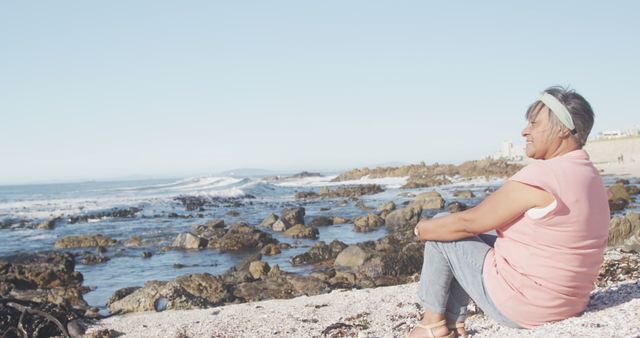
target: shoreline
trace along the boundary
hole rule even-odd
[[[142,312],[110,317],[100,321],[90,327],[86,335],[96,334],[101,330],[110,329],[119,332],[124,337],[316,337],[324,336],[401,337],[418,321],[419,313],[415,295],[417,282],[403,285],[354,290],[335,290],[326,294],[229,305],[199,310],[182,310],[158,312]],[[500,326],[482,314],[471,315],[466,321],[467,328],[474,337],[565,337],[569,336],[586,337],[640,337],[640,280],[617,283],[594,291],[589,307],[582,315],[529,330],[514,329]]]

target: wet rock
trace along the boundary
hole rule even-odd
[[[80,256],[80,262],[85,265],[93,265],[107,262],[109,259],[108,257],[101,255],[96,255],[89,253],[85,253]]]
[[[292,225],[301,224],[305,224],[304,220],[305,212],[305,208],[301,207],[296,207],[298,208],[287,208],[283,209],[281,217],[285,222]]]
[[[222,237],[225,233],[225,224],[224,220],[212,220],[202,224],[194,224],[192,227],[192,232],[199,237],[209,240],[213,238],[218,238]]]
[[[610,211],[622,211],[628,207],[630,203],[626,200],[622,199],[610,199],[609,201],[608,199],[609,207]]]
[[[254,279],[260,279],[263,277],[267,276],[267,275],[270,270],[269,264],[263,261],[254,261],[252,262],[251,262],[249,267],[249,271],[251,275]]]
[[[57,248],[76,248],[97,247],[101,246],[105,247],[114,245],[118,242],[109,237],[98,234],[96,235],[90,235],[70,236],[59,239],[56,241],[54,247]]]
[[[310,226],[314,227],[327,226],[335,224],[333,218],[324,216],[314,218],[309,224]]]
[[[633,212],[629,212],[624,217],[616,216],[611,219],[609,227],[608,244],[610,246],[619,246],[628,251],[635,251],[640,252],[640,214]]]
[[[236,217],[240,216],[240,212],[239,212],[235,210],[231,210],[227,212],[226,215],[232,217]]]
[[[472,191],[468,190],[456,190],[455,192],[454,190],[453,196],[457,198],[467,199],[474,198],[475,196]]]
[[[84,332],[84,328],[77,324],[79,318],[83,317],[83,312],[69,307],[63,304],[53,304],[49,302],[36,302],[6,298],[0,298],[0,329],[3,337],[19,337],[23,334],[17,335],[22,331],[26,333],[23,337],[80,337]]]
[[[622,183],[618,183],[608,187],[609,195],[609,205],[611,211],[618,211],[622,210],[628,206],[631,201],[629,194]]]
[[[404,208],[398,209],[392,212],[386,217],[385,222],[387,228],[394,231],[405,231],[414,228],[419,221],[422,211],[421,206],[417,205],[411,205]]]
[[[280,232],[285,231],[293,226],[290,223],[283,219],[278,219],[274,224],[273,222],[272,229],[275,231]]]
[[[50,230],[55,228],[57,222],[61,220],[61,217],[53,217],[55,218],[51,218],[37,225],[37,228],[43,230]]]
[[[306,227],[302,224],[297,224],[284,232],[284,235],[294,238],[308,238],[315,239],[318,237],[319,233],[318,229],[314,227]]]
[[[454,213],[463,211],[467,209],[468,208],[466,204],[465,204],[461,202],[455,201],[448,204],[447,209],[449,213]]]
[[[640,188],[637,187],[639,186],[630,185],[629,186],[625,186],[625,189],[629,195],[636,195],[640,194]]]
[[[156,281],[152,281],[146,282],[142,288],[137,289],[123,297],[107,304],[111,313],[121,313],[145,311],[170,310],[179,310],[203,308],[218,306],[231,301],[235,298],[230,291],[230,286],[224,282],[220,276],[213,276],[207,273],[187,275],[178,277],[174,280],[166,282]]]
[[[141,253],[141,257],[144,258],[151,258],[153,255],[153,253],[149,251],[145,251]]]
[[[80,215],[75,215],[68,218],[68,223],[75,224],[81,222],[86,222],[90,220],[98,220],[111,217],[118,218],[131,218],[135,217],[137,213],[141,211],[142,209],[134,207],[122,209],[116,208],[100,211],[96,211]]]
[[[348,246],[344,243],[338,240],[334,240],[329,244],[324,243],[326,242],[321,241],[315,244],[309,251],[302,254],[297,255],[292,258],[292,264],[297,265],[309,264],[313,264],[325,261],[329,261],[335,259],[339,253]]]
[[[268,228],[272,228],[273,224],[278,221],[279,217],[273,213],[269,215],[260,223],[260,226]]]
[[[52,252],[50,253],[22,254],[4,257],[0,258],[0,298],[10,298],[41,303],[45,302],[70,305],[79,309],[85,309],[89,307],[81,296],[85,289],[82,285],[83,277],[81,273],[74,271],[75,265],[73,256],[68,253]]]
[[[268,244],[260,251],[263,255],[270,256],[276,255],[281,253],[281,250],[279,246],[275,244]]]
[[[222,237],[210,240],[208,246],[210,248],[218,249],[224,251],[233,251],[249,249],[260,249],[264,247],[268,244],[276,244],[279,242],[269,234],[258,229],[244,222],[240,222],[232,225]]]
[[[378,215],[372,214],[366,215],[368,216],[359,217],[354,220],[354,230],[358,232],[366,232],[374,230],[384,225],[385,223],[384,219]]]
[[[412,203],[412,204],[420,206],[423,209],[441,209],[445,206],[445,201],[439,193],[434,191],[426,192],[419,194],[416,198]]]
[[[185,249],[201,249],[207,246],[207,240],[206,240],[195,235],[190,233],[180,233],[172,243],[172,247],[176,248]]]

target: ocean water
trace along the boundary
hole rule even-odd
[[[160,247],[170,245],[179,233],[189,231],[192,225],[215,219],[224,219],[226,226],[241,221],[257,226],[270,213],[280,215],[283,208],[303,206],[306,210],[305,223],[319,216],[338,216],[352,219],[369,213],[356,207],[356,202],[344,199],[296,200],[294,194],[300,191],[317,191],[322,187],[334,188],[341,185],[380,184],[386,190],[382,193],[361,197],[365,205],[374,208],[387,201],[394,201],[399,208],[402,203],[413,200],[413,195],[426,191],[436,190],[449,202],[456,200],[471,205],[479,203],[486,195],[485,190],[489,187],[496,188],[502,184],[503,180],[463,180],[454,178],[457,183],[441,187],[418,189],[400,189],[407,178],[363,179],[339,183],[329,182],[334,176],[280,179],[253,177],[208,176],[174,179],[9,186],[0,186],[0,222],[14,225],[0,231],[0,256],[31,252],[52,251],[56,240],[66,236],[88,234],[104,234],[122,242],[136,235],[143,239],[143,247],[126,247],[121,244],[108,248],[104,255],[110,258],[107,262],[88,266],[77,261],[75,269],[84,275],[84,284],[93,290],[83,296],[90,305],[104,309],[107,299],[117,290],[124,287],[139,286],[150,280],[169,280],[181,275],[195,273],[221,274],[253,252],[222,252],[210,249],[195,251],[175,250],[163,251]],[[290,243],[292,247],[275,256],[262,258],[271,265],[278,264],[283,270],[299,273],[310,273],[315,266],[292,266],[291,257],[307,251],[317,241],[331,242],[335,238],[348,244],[377,239],[386,235],[388,231],[383,227],[372,232],[362,233],[353,231],[353,223],[319,227],[320,236],[317,240],[289,238],[271,230],[262,228],[281,242]],[[212,206],[205,206],[202,210],[188,211],[176,196],[195,196],[220,199]],[[89,217],[87,221],[71,222],[72,217],[95,215],[114,208],[124,209],[133,207],[140,209],[133,217]],[[54,230],[41,230],[28,227],[54,217],[62,217]],[[453,197],[454,190],[471,190],[476,196],[470,199],[458,199]],[[95,249],[67,249],[74,253],[96,253]],[[151,258],[142,258],[143,251],[152,253]],[[433,215],[437,211],[424,211],[423,216]],[[238,212],[238,216],[228,215],[230,211]],[[604,178],[610,184],[615,178]],[[184,266],[176,269],[175,264]]]

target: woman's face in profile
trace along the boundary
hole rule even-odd
[[[549,154],[551,154],[553,147],[552,142],[554,139],[549,119],[549,114],[550,112],[547,107],[543,107],[535,116],[535,117],[529,120],[526,127],[522,131],[522,136],[524,136],[526,140],[526,155],[531,158],[536,159],[547,159]]]

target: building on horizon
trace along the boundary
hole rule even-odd
[[[509,139],[502,142],[499,151],[492,156],[491,157],[495,160],[501,159],[509,161],[513,161],[518,162],[524,159],[525,152],[523,147],[514,147],[513,143]]]

